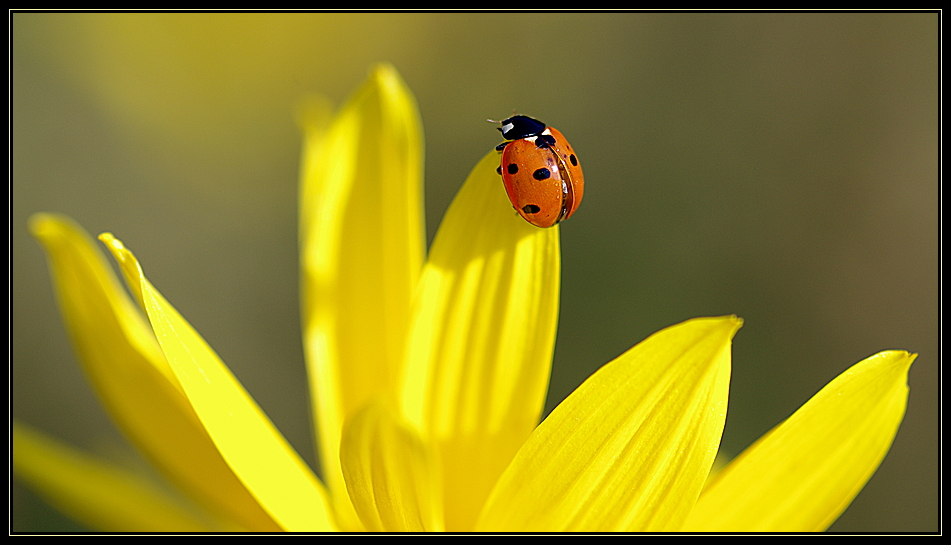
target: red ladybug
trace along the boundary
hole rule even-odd
[[[571,216],[579,206],[584,193],[584,179],[580,164],[571,146],[559,131],[538,120],[522,115],[517,115],[501,121],[498,129],[506,140],[495,148],[501,152],[501,164],[498,170],[509,198],[517,212],[527,221],[533,225],[544,228],[550,227]]]

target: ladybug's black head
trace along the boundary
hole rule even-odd
[[[515,140],[537,135],[544,131],[546,126],[543,122],[527,116],[517,115],[501,121],[501,125],[498,129],[506,140]]]

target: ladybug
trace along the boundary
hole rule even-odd
[[[501,163],[497,170],[501,177],[509,198],[519,215],[533,225],[543,228],[551,227],[572,215],[578,207],[582,199],[584,190],[584,180],[581,166],[571,146],[559,131],[534,118],[521,115],[516,115],[500,122],[499,130],[506,141],[495,147],[501,153]]]

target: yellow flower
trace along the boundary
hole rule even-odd
[[[62,510],[91,526],[107,530],[398,531],[823,531],[845,509],[883,459],[905,412],[907,372],[915,356],[901,351],[882,352],[855,365],[730,464],[706,485],[724,426],[730,375],[730,345],[742,321],[734,317],[694,319],[656,333],[596,372],[539,424],[550,370],[557,321],[560,275],[559,228],[537,229],[514,214],[495,171],[498,156],[492,151],[476,166],[445,216],[428,256],[423,246],[421,129],[414,101],[393,69],[382,65],[334,119],[319,103],[306,111],[300,223],[303,334],[324,480],[318,480],[204,340],[147,279],[136,257],[111,233],[100,236],[119,265],[136,302],[130,300],[87,235],[65,217],[42,214],[31,219],[31,229],[47,251],[64,318],[85,369],[117,423],[148,458],[207,512],[182,507],[148,480],[74,450],[18,422],[14,430],[14,471]]]

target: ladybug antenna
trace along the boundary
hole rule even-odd
[[[488,122],[501,125],[502,121],[501,120],[497,120],[487,119]],[[500,126],[495,128],[501,132],[503,132],[503,128]]]
[[[488,122],[499,124],[502,123],[502,120],[497,120],[487,119]],[[512,115],[509,117],[514,117],[518,115],[516,109],[512,109]]]

